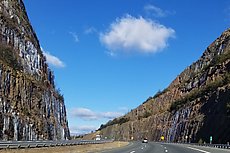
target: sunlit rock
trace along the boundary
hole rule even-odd
[[[211,135],[213,138],[213,143],[227,143],[230,139],[230,91],[230,29],[228,29],[207,48],[199,60],[189,66],[164,90],[149,98],[140,106],[123,116],[107,123],[99,128],[100,133],[105,137],[112,138],[119,140],[139,140],[147,137],[149,140],[160,141],[162,136],[165,138],[164,141],[173,142],[204,142],[208,143]]]
[[[45,57],[42,53],[37,37],[30,24],[25,9],[24,5],[22,0],[2,0],[0,3],[0,140],[52,140],[69,139],[70,135],[67,121],[64,100],[63,96],[55,88],[54,79],[54,75],[47,65]]]

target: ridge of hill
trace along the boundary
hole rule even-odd
[[[202,141],[209,142],[210,136],[213,136],[213,143],[227,143],[230,139],[230,59],[230,29],[227,29],[206,49],[200,59],[195,62],[184,70],[166,89],[147,99],[144,103],[125,115],[108,122],[100,127],[99,130],[104,137],[113,138],[120,140],[139,140],[146,136],[150,140],[160,141],[161,136],[164,136],[165,141],[174,142],[195,142]]]

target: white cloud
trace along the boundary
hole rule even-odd
[[[65,64],[57,57],[53,55],[48,52],[44,51],[42,47],[41,49],[43,52],[43,53],[45,56],[48,63],[49,64],[54,66],[58,68],[62,68],[65,67]]]
[[[106,51],[105,53],[109,56],[114,57],[118,55],[114,52],[112,51]]]
[[[159,51],[163,49],[167,46],[167,41],[170,37],[174,37],[175,32],[172,28],[168,28],[154,21],[149,19],[145,19],[142,17],[136,18],[129,15],[127,15],[121,19],[117,19],[114,23],[112,23],[108,31],[100,34],[100,40],[107,48],[109,50],[113,52],[117,52],[121,51],[126,52],[133,52],[150,53],[154,53]]]
[[[145,11],[149,13],[150,13],[156,17],[164,17],[168,15],[168,11],[164,11],[160,8],[153,5],[149,5],[151,4],[147,5],[144,7],[144,9]]]
[[[152,15],[151,16],[159,18],[166,17],[169,15],[173,15],[177,12],[173,11],[162,10],[161,8],[160,8],[154,5],[150,4],[149,4],[145,6],[144,9],[148,15]]]
[[[97,29],[93,27],[89,27],[89,28],[85,30],[85,34],[88,34],[97,33]]]
[[[77,117],[82,119],[85,120],[92,120],[107,119],[113,119],[120,116],[124,115],[124,113],[120,112],[95,112],[87,108],[76,108],[71,111],[71,116]]]
[[[124,115],[123,113],[119,112],[104,112],[100,114],[101,117],[109,119],[113,119],[121,116]]]
[[[79,38],[77,34],[73,32],[69,32],[69,33],[74,39],[74,40],[76,43],[79,42]]]
[[[90,133],[92,131],[94,131],[98,129],[98,127],[89,125],[84,125],[82,126],[70,127],[71,134],[72,133],[78,135]]]
[[[93,120],[98,119],[98,115],[94,112],[89,109],[85,108],[77,108],[73,109],[71,114],[73,115],[71,116],[75,116],[81,118],[85,120]]]

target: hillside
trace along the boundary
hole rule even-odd
[[[215,40],[204,52],[200,59],[195,62],[184,70],[164,91],[158,93],[154,96],[149,98],[141,105],[127,114],[119,118],[117,118],[100,127],[100,130],[103,136],[110,138],[114,138],[118,140],[139,140],[144,137],[146,137],[150,140],[154,140],[159,141],[161,136],[165,136],[165,141],[176,142],[194,142],[203,141],[208,142],[211,135],[213,138],[213,143],[225,143],[230,141],[230,61],[230,28],[222,33],[220,37]]]
[[[69,139],[69,130],[66,115],[66,110],[63,97],[58,90],[56,90],[54,82],[54,74],[49,68],[46,62],[46,59],[41,50],[38,39],[30,23],[22,0],[0,0],[0,140],[46,140]]]

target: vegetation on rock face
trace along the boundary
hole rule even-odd
[[[203,87],[199,88],[197,88],[191,91],[188,95],[181,99],[174,101],[171,105],[169,109],[170,112],[177,110],[184,106],[185,104],[194,100],[198,98],[208,94],[209,92],[213,92],[214,91],[219,87],[223,86],[229,83],[230,83],[230,73],[225,73],[223,77],[220,77],[218,78],[214,81],[210,83]]]
[[[112,125],[119,124],[120,125],[129,121],[129,118],[123,117],[117,119],[116,117],[114,120],[110,121],[104,125],[103,123],[98,130],[100,130]]]
[[[216,62],[217,64],[222,63],[229,59],[230,59],[230,51],[229,49],[226,53],[222,54],[221,55],[217,57]]]
[[[1,12],[0,16],[3,22],[7,24],[6,25],[12,29],[13,29],[19,32],[19,33],[23,33],[21,26],[17,25],[19,24],[18,21],[19,20],[22,26],[23,24],[24,28],[25,29],[29,31],[30,29],[31,34],[26,36],[29,37],[32,41],[33,39],[33,43],[37,45],[35,46],[39,46],[39,42],[35,32],[34,31],[31,24],[30,24],[23,2],[20,2],[20,4],[16,1],[12,1],[10,2],[11,4],[9,5],[13,5],[16,13],[17,15],[18,13],[17,18],[14,16],[10,16],[6,14],[8,13],[2,12]],[[41,53],[42,53],[41,50],[37,50]]]
[[[64,101],[64,96],[61,92],[60,88],[59,88],[55,90],[59,100],[62,101]]]
[[[224,62],[229,59],[230,59],[230,50],[228,49],[227,48],[226,52],[221,54],[221,55],[213,57],[215,58],[210,62],[211,63],[207,65],[201,70],[205,71],[209,68],[217,65]]]
[[[153,97],[154,98],[156,98],[163,94],[167,92],[168,90],[166,87],[165,89],[161,91],[160,89]]]
[[[165,88],[165,89],[161,91],[160,89],[152,98],[151,96],[145,101],[142,103],[144,104],[152,99],[154,99],[162,95],[168,91],[168,88]]]
[[[70,135],[66,115],[66,110],[64,102],[64,98],[60,91],[55,88],[54,75],[51,71],[41,51],[38,39],[30,23],[22,0],[4,0],[4,3],[0,3],[0,23],[1,21],[0,30],[1,30],[0,37],[0,96],[0,140],[15,140],[13,141],[36,140],[42,139],[46,140],[69,139]]]
[[[19,63],[17,56],[15,52],[11,47],[3,45],[4,44],[0,44],[0,60],[7,64],[9,66],[15,69],[16,70],[22,70],[22,66],[21,63]]]
[[[141,105],[123,117],[130,117],[130,121],[128,123],[120,125],[118,124],[112,125],[118,121],[115,119],[106,124],[101,126],[103,135],[110,137],[110,136],[118,140],[137,140],[141,137],[148,137],[148,139],[158,141],[161,135],[163,135],[167,141],[176,142],[198,142],[200,143],[207,142],[211,134],[214,138],[213,143],[227,143],[229,140],[229,127],[230,123],[229,119],[230,115],[230,103],[229,99],[230,91],[230,29],[228,29],[215,41],[207,48],[201,58],[188,67],[172,82],[166,90],[161,91],[159,90],[155,95],[150,97]]]
[[[146,110],[143,116],[143,118],[149,118],[147,117],[151,116],[151,112]]]
[[[199,88],[193,89],[188,95],[181,99],[179,99],[173,102],[170,107],[169,110],[171,112],[175,110],[177,110],[182,107],[183,107],[183,105],[194,100],[199,97],[206,95],[209,92],[213,92],[217,88],[225,85],[229,83],[230,83],[230,73],[228,73],[226,72],[222,77],[216,78],[216,80],[210,83],[203,87]],[[205,71],[209,68],[215,66],[224,62],[230,59],[230,50],[227,50],[226,52],[218,56],[214,56],[216,57],[211,61],[211,63],[203,68],[203,71]]]

